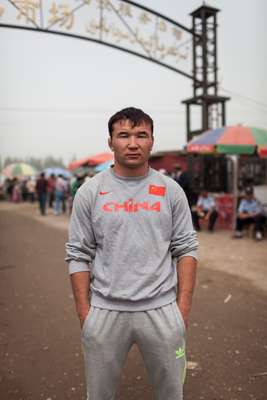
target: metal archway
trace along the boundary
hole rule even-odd
[[[225,102],[229,98],[218,96],[217,91],[217,28],[216,15],[219,10],[206,6],[201,7],[192,13],[192,28],[188,28],[178,22],[136,2],[127,0],[45,0],[6,0],[4,5],[0,5],[0,27],[10,29],[19,29],[59,35],[86,40],[113,48],[141,58],[159,65],[187,77],[193,81],[193,97],[182,102],[186,104],[187,116],[187,139],[209,128],[214,127],[214,123],[221,125],[225,125]],[[198,131],[191,131],[191,106],[201,106],[202,112],[202,125]]]

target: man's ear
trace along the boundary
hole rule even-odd
[[[112,144],[112,139],[113,138],[109,137],[108,142],[109,148],[112,150],[110,151],[114,151]]]
[[[154,143],[154,138],[152,135],[152,142],[150,148],[150,152],[152,150]]]

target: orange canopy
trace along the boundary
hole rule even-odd
[[[100,153],[95,155],[89,156],[73,162],[69,164],[68,168],[69,170],[73,170],[80,167],[85,166],[95,166],[99,164],[103,163],[107,161],[113,160],[113,153],[107,152],[103,152],[105,153]]]

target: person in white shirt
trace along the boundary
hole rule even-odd
[[[57,215],[61,213],[61,212],[65,212],[65,196],[67,189],[67,184],[62,175],[61,174],[56,178],[55,185],[55,200],[54,213]]]
[[[199,219],[203,219],[208,221],[208,230],[213,233],[214,228],[218,215],[218,213],[216,209],[215,201],[212,195],[207,192],[208,191],[203,191],[199,197],[196,206],[192,208],[192,217],[194,226],[197,231],[201,230]]]
[[[242,238],[243,234],[242,232],[244,227],[253,223],[255,224],[255,236],[256,240],[262,240],[263,234],[264,225],[266,221],[266,217],[265,217],[261,206],[258,200],[254,196],[254,192],[252,187],[247,187],[245,190],[245,196],[241,201],[238,208],[238,213],[236,223],[235,238]]]

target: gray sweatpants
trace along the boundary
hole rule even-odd
[[[153,310],[136,312],[112,311],[91,307],[82,329],[82,340],[85,362],[85,369],[87,385],[87,400],[114,400],[119,382],[121,372],[128,353],[133,344],[137,345],[143,357],[144,361],[153,390],[155,400],[183,400],[183,383],[186,369],[185,350],[185,330],[184,323],[176,302],[173,303]]]

